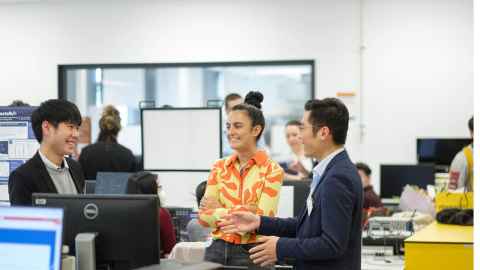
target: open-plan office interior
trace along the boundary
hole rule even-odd
[[[280,269],[474,269],[473,237],[474,15],[473,0],[303,0],[299,1],[137,0],[0,0],[0,269],[26,269],[137,269],[151,265],[149,269],[253,269],[255,262],[236,263],[231,254],[222,262],[207,263],[204,257],[218,241],[247,250],[259,245],[262,226],[248,232],[226,233],[219,224],[232,218],[234,211],[312,222],[317,252],[306,252],[301,244],[310,239],[304,228],[276,240],[271,266]],[[308,139],[319,140],[305,136],[314,110],[305,104],[311,99],[332,100],[348,110],[345,143],[332,142],[349,157],[354,182],[362,188],[360,205],[335,204],[350,215],[348,219],[332,218],[347,239],[331,237],[326,218],[315,220],[315,189],[329,182],[315,181],[317,169],[330,160],[308,152]],[[252,91],[260,93],[261,112],[264,125],[254,148],[264,154],[271,167],[264,173],[260,155],[250,156],[252,162],[268,180],[247,176],[257,172],[241,166],[241,142],[226,97],[234,93],[247,104]],[[49,163],[45,142],[64,120],[78,130],[74,140],[66,139],[65,148],[72,147],[59,166]],[[244,190],[252,180],[272,196],[272,214],[261,209],[249,207]],[[101,155],[89,146],[102,140],[109,116],[119,124],[112,141],[123,149]],[[63,109],[56,110],[35,128],[35,117],[47,100],[69,101],[55,106],[74,106],[74,111],[52,124]],[[27,203],[16,201],[19,177],[32,173]],[[49,165],[60,172],[65,166],[73,184],[61,189]],[[211,230],[201,239],[192,238],[189,224],[194,221]],[[36,156],[45,174],[24,169]],[[43,189],[36,178],[51,177],[51,189]],[[217,172],[221,165],[232,169],[238,157],[238,173]],[[217,187],[226,176],[237,179],[224,190]],[[125,154],[132,161],[128,170],[111,164],[123,162]],[[322,198],[320,209],[327,208],[333,192]],[[358,251],[353,248],[352,231],[358,229]],[[206,199],[218,189],[218,206]],[[151,180],[156,184],[154,193],[147,192],[145,183]],[[290,241],[299,241],[288,256],[284,254]],[[206,192],[197,199],[199,185],[206,180]],[[264,187],[275,180],[281,174],[278,186]],[[324,121],[330,135],[338,131]],[[30,261],[23,260],[25,251],[34,255]],[[109,169],[91,169],[109,163]],[[82,182],[76,180],[76,163]],[[233,112],[247,108],[232,106]],[[234,195],[226,189],[239,189]]]

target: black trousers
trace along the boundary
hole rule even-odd
[[[212,262],[219,263],[226,266],[238,266],[244,269],[255,270],[270,270],[275,268],[273,267],[260,267],[259,265],[255,265],[251,259],[249,258],[250,254],[248,250],[254,247],[256,244],[234,244],[226,242],[220,239],[216,239],[218,240],[213,240],[212,244],[206,248],[204,260]]]

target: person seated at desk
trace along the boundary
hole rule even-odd
[[[31,106],[27,103],[21,100],[13,100],[11,104],[8,105],[8,107],[29,107]]]
[[[238,234],[225,234],[218,228],[218,224],[226,214],[239,210],[243,210],[272,217],[276,215],[280,190],[284,175],[282,168],[266,154],[266,152],[257,148],[257,143],[265,127],[265,120],[261,110],[262,94],[258,92],[250,92],[245,99],[245,103],[234,106],[228,116],[227,126],[229,143],[232,149],[235,150],[234,154],[218,161],[214,164],[208,179],[206,191],[199,210],[199,221],[203,226],[213,228],[212,237],[214,242],[205,250],[205,261],[215,262],[230,266],[247,266],[251,269],[256,269],[247,251],[254,246],[257,241],[257,235],[255,231]]]
[[[77,194],[83,192],[84,182],[84,176],[80,165],[72,159],[65,156],[70,155],[74,152],[79,135],[79,127],[81,123],[81,115],[76,105],[65,100],[52,99],[44,102],[32,113],[31,119],[33,131],[37,140],[40,144],[40,148],[34,156],[25,163],[16,169],[10,174],[8,182],[8,188],[10,203],[13,206],[21,205],[26,206],[32,206],[32,193],[44,193]]]
[[[175,231],[171,216],[168,210],[162,207],[160,202],[159,209],[159,222],[160,226],[159,228],[160,232],[161,248],[161,252],[160,257],[162,258],[167,257],[176,243]],[[154,194],[158,196],[158,186],[157,181],[158,175],[153,174],[144,172],[142,172],[132,175],[137,177],[130,177],[135,180],[136,192],[138,194]],[[159,202],[163,201],[159,197]]]
[[[198,218],[194,218],[189,221],[189,222],[186,227],[186,229],[188,233],[188,237],[190,242],[203,242],[207,241],[210,237],[211,229],[200,225]],[[200,207],[200,203],[205,193],[207,182],[208,181],[202,181],[196,188],[196,198],[198,206],[199,207]]]
[[[100,132],[96,143],[89,145],[82,149],[79,159],[79,161],[82,166],[86,179],[96,179],[97,172],[136,172],[136,161],[132,151],[117,142],[118,133],[121,129],[121,120],[119,112],[114,106],[109,105],[104,108],[101,119],[99,121]]]
[[[356,165],[357,169],[362,181],[362,183],[364,194],[363,207],[364,209],[375,208],[382,208],[383,206],[382,202],[378,195],[377,195],[373,189],[373,187],[371,184],[371,171],[370,167],[366,164],[361,162],[357,162]]]
[[[305,179],[309,177],[313,167],[313,160],[305,156],[303,143],[301,138],[300,131],[301,122],[297,120],[291,120],[286,124],[285,129],[285,133],[287,142],[292,152],[291,156],[287,162],[279,163],[284,168],[285,172],[285,180],[301,180]]]
[[[468,126],[472,140],[472,143],[464,147],[461,151],[457,153],[452,162],[450,167],[449,174],[449,178],[448,189],[451,191],[469,192],[473,192],[473,184],[474,180],[473,167],[474,167],[473,160],[473,144],[474,124],[473,115],[468,122]]]
[[[380,198],[375,192],[371,183],[371,171],[370,167],[366,164],[361,162],[356,163],[357,170],[359,174],[362,181],[363,191],[364,195],[363,196],[363,201],[362,222],[365,226],[367,223],[369,217],[381,215],[382,216],[386,214],[387,210],[383,205]]]

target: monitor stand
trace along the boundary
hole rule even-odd
[[[76,260],[77,264],[76,270],[96,270],[95,243],[95,239],[98,233],[78,233],[75,239]]]

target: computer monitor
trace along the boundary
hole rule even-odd
[[[64,235],[63,243],[69,246],[71,254],[75,254],[75,238],[78,233],[93,232],[98,233],[95,243],[96,249],[96,258],[98,269],[107,265],[114,270],[132,269],[138,267],[159,263],[160,248],[158,206],[159,206],[158,197],[153,195],[72,195],[33,193],[33,205],[45,207],[59,207],[65,209]]]
[[[95,190],[95,194],[132,194],[136,193],[135,184],[128,178],[133,174],[128,172],[98,172],[96,178]]]
[[[388,198],[399,197],[403,191],[404,185],[415,185],[426,190],[426,185],[435,185],[435,167],[431,164],[420,164],[418,165],[380,165],[380,194],[381,198]]]
[[[28,207],[0,207],[0,269],[19,270],[29,269],[56,270],[60,270],[61,261],[60,260],[61,256],[63,213],[63,209],[44,209]]]
[[[466,146],[472,142],[472,140],[467,138],[417,138],[417,158],[419,163],[433,163],[439,165],[449,166],[455,156],[462,148]]]

